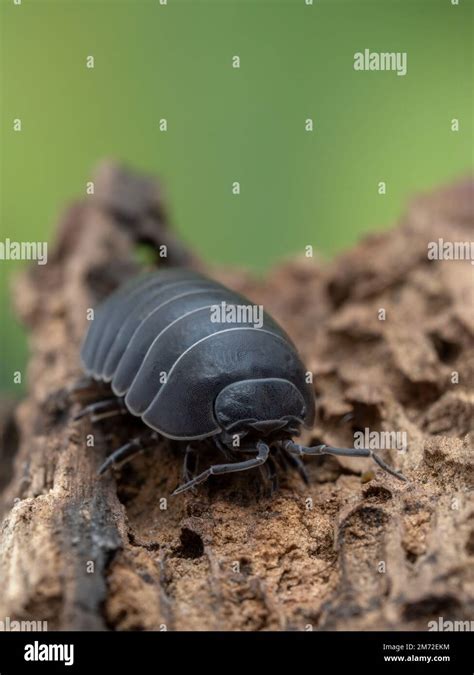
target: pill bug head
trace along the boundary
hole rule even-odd
[[[215,402],[215,416],[222,432],[222,439],[229,442],[237,435],[249,438],[272,440],[288,437],[298,432],[307,415],[306,406],[301,394],[295,386],[287,380],[275,378],[266,379],[251,379],[239,381],[226,386],[218,395]]]

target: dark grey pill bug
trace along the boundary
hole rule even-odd
[[[266,313],[243,296],[192,270],[172,269],[144,274],[129,281],[115,291],[97,309],[81,348],[81,360],[85,373],[95,381],[109,383],[112,391],[110,397],[87,406],[75,418],[91,415],[93,421],[126,411],[140,417],[144,424],[144,433],[111,454],[99,471],[103,473],[114,464],[122,463],[163,437],[182,444],[184,459],[183,483],[175,490],[174,495],[193,487],[214,475],[261,467],[263,476],[275,489],[277,482],[276,464],[295,467],[307,481],[301,456],[327,454],[371,457],[385,470],[403,480],[402,475],[389,467],[371,450],[325,446],[305,447],[291,440],[303,427],[311,428],[315,418],[315,403],[313,386],[294,345],[283,329]],[[190,466],[200,447],[212,445],[223,453],[224,463],[214,465],[194,476]]]

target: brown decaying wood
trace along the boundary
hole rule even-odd
[[[119,417],[94,428],[94,448],[85,444],[92,429],[88,420],[71,421],[80,404],[72,402],[66,390],[80,375],[78,348],[86,326],[86,310],[137,269],[134,253],[138,240],[152,246],[168,243],[171,263],[196,265],[165,225],[161,196],[154,182],[104,163],[96,178],[96,194],[69,208],[59,227],[54,250],[46,267],[31,266],[13,286],[17,313],[29,331],[31,354],[26,397],[2,426],[4,483],[12,444],[17,444],[13,475],[0,495],[4,518],[0,536],[0,618],[48,621],[49,629],[250,630],[425,629],[432,618],[464,620],[474,617],[473,381],[474,363],[473,265],[466,261],[427,262],[427,242],[439,239],[465,241],[473,237],[472,183],[465,181],[413,202],[397,229],[370,237],[334,261],[294,259],[280,265],[260,283],[241,270],[206,270],[263,305],[287,328],[314,374],[319,415],[314,429],[303,441],[350,445],[354,429],[406,431],[410,442],[406,452],[387,451],[383,455],[410,477],[407,485],[377,471],[365,460],[308,459],[309,488],[293,473],[282,477],[281,490],[272,498],[260,493],[257,478],[249,473],[213,479],[195,494],[168,497],[180,480],[181,459],[164,444],[140,456],[117,472],[99,480],[95,472],[105,456],[139,428],[137,421]],[[452,384],[452,372],[459,372],[459,384]],[[386,320],[379,320],[379,309],[386,309]]]

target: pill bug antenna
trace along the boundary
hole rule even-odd
[[[322,444],[312,447],[308,447],[300,445],[291,440],[282,442],[284,449],[290,454],[296,457],[300,457],[304,455],[328,455],[354,457],[369,457],[385,471],[399,480],[404,481],[408,480],[404,475],[391,467],[374,452],[370,449],[362,448],[338,448]]]
[[[253,457],[236,462],[213,465],[187,482],[177,487],[171,495],[174,496],[188,490],[205,481],[211,476],[237,472],[256,468],[265,464],[269,456],[270,451],[270,447],[262,441],[258,441],[253,449],[244,449],[253,455]],[[269,473],[272,474],[271,468]]]

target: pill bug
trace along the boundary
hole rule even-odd
[[[315,403],[312,385],[307,382],[307,373],[294,345],[282,328],[267,314],[262,312],[256,322],[258,307],[242,296],[217,282],[191,270],[173,269],[140,275],[117,289],[98,308],[82,345],[81,361],[87,376],[98,382],[108,382],[114,395],[86,406],[75,418],[91,415],[94,421],[102,417],[128,412],[144,421],[144,432],[111,454],[99,470],[100,475],[113,465],[123,463],[164,437],[181,443],[184,456],[183,482],[172,494],[177,494],[198,485],[210,476],[260,467],[275,488],[276,482],[275,460],[296,467],[303,479],[308,480],[301,457],[305,455],[332,455],[371,457],[384,470],[401,479],[402,475],[390,467],[370,449],[338,448],[325,445],[306,447],[291,440],[303,427],[312,428],[315,416]],[[190,459],[204,445],[214,445],[223,455],[225,460],[196,475],[191,472]]]

